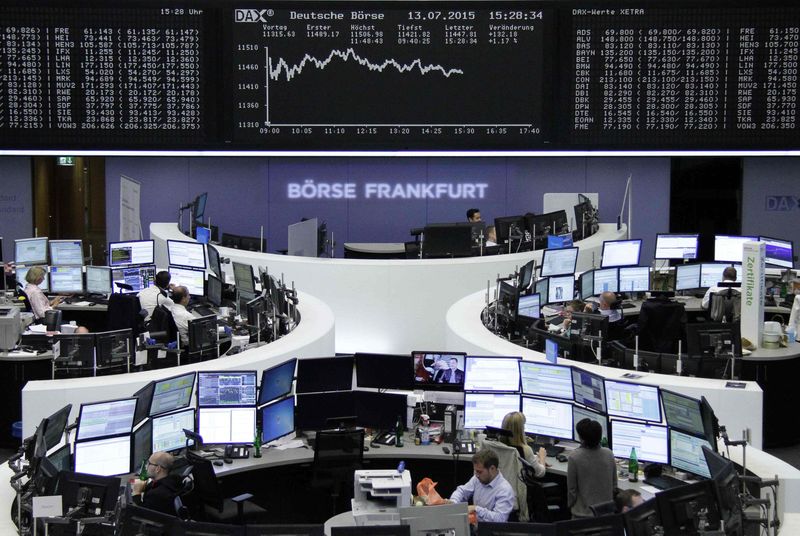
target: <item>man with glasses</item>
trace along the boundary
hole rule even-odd
[[[179,478],[175,475],[170,474],[170,470],[175,462],[175,458],[167,452],[155,452],[150,457],[147,464],[148,481],[137,480],[133,484],[134,501],[144,507],[171,515],[175,515],[174,499],[178,494],[181,484]]]

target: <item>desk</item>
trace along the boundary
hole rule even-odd
[[[406,258],[405,247],[405,243],[343,243],[345,258],[376,259],[402,259]]]

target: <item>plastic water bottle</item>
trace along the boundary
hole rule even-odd
[[[796,340],[796,335],[794,326],[789,326],[788,330],[787,331],[788,344],[793,344]]]

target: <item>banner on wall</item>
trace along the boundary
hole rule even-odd
[[[140,199],[141,183],[125,175],[121,175],[120,180],[120,230],[119,241],[138,240],[143,238],[142,233],[140,215]]]

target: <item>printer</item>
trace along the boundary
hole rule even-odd
[[[8,351],[12,349],[16,346],[20,336],[22,328],[20,317],[20,309],[15,306],[0,306],[0,351]]]
[[[412,502],[411,481],[410,473],[407,469],[402,472],[392,469],[385,470],[356,470],[354,474],[354,497],[352,501],[352,513],[357,526],[384,525],[400,525],[399,508],[411,506]]]

